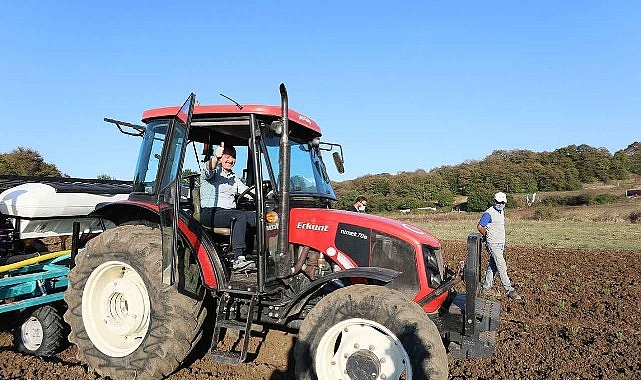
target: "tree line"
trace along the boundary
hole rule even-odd
[[[39,152],[33,149],[24,147],[19,147],[8,153],[0,153],[0,175],[32,176],[43,177],[60,177],[69,178],[69,175],[59,170],[55,164],[47,163]],[[100,174],[95,178],[105,180],[113,180],[115,178],[107,174]]]
[[[625,180],[632,174],[641,175],[641,142],[635,142],[612,155],[606,148],[597,148],[586,145],[571,145],[548,152],[535,152],[528,150],[496,150],[482,160],[469,161],[453,166],[443,166],[430,170],[418,169],[413,172],[387,173],[367,175],[351,180],[333,183],[338,198],[333,207],[347,209],[360,194],[368,197],[368,211],[380,212],[427,207],[451,208],[456,197],[467,196],[467,210],[480,211],[485,209],[496,190],[508,193],[533,193],[539,191],[567,191],[580,189],[582,184],[597,181]],[[46,162],[38,152],[29,148],[19,147],[8,153],[0,153],[0,175],[17,175],[70,177],[52,164]],[[97,179],[112,179],[108,174],[100,174]]]
[[[348,208],[360,194],[368,197],[368,211],[380,212],[429,207],[451,208],[456,197],[467,196],[467,209],[471,211],[480,211],[485,209],[496,191],[502,191],[508,193],[533,193],[539,191],[567,191],[580,189],[582,184],[598,181],[625,180],[632,174],[641,175],[641,142],[636,142],[613,154],[604,148],[597,148],[586,145],[571,145],[548,152],[535,152],[528,150],[496,150],[482,160],[469,161],[453,166],[443,166],[427,171],[419,169],[413,172],[402,172],[394,175],[387,173],[362,176],[352,180],[333,183],[336,192],[339,199],[335,204],[335,208]]]

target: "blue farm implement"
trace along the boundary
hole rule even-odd
[[[0,267],[0,318],[11,312],[16,312],[18,317],[14,331],[14,344],[19,351],[40,356],[49,356],[58,352],[67,342],[66,333],[67,329],[62,319],[62,315],[65,310],[63,296],[68,284],[67,276],[71,262],[71,250],[66,250],[46,254],[6,265]]]

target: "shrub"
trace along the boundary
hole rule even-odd
[[[560,213],[555,207],[549,206],[542,207],[537,207],[537,208],[531,218],[532,219],[541,221],[544,220],[556,220],[560,218]]]
[[[439,207],[450,207],[453,205],[454,199],[454,194],[451,190],[447,189],[443,189],[439,191],[438,191],[436,195],[436,199]]]
[[[614,203],[622,200],[625,198],[622,196],[616,196],[618,195],[603,193],[605,194],[601,194],[597,195],[594,199],[595,204],[601,204]]]
[[[567,196],[549,197],[544,199],[543,203],[547,205],[574,206],[614,203],[623,200],[625,197],[606,193],[596,195],[587,193],[582,193],[582,194]]]
[[[641,223],[641,211],[634,211],[629,214],[628,219],[633,223]]]
[[[566,205],[571,206],[587,205],[591,203],[591,197],[588,193],[585,193],[574,196],[567,197]]]

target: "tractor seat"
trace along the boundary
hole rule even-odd
[[[200,191],[199,187],[194,187],[192,191],[193,211],[192,217],[197,221],[200,222],[201,207],[200,200]],[[203,228],[207,231],[216,235],[229,236],[231,235],[231,228],[233,225],[234,220],[233,220],[230,227],[209,227],[201,224]]]
[[[225,227],[214,227],[214,228],[203,226],[205,229],[217,235],[230,236],[231,234],[231,228]]]
[[[228,255],[230,252],[230,248],[232,245],[232,232],[233,228],[236,218],[232,218],[230,225],[230,227],[213,227],[203,226],[204,229],[210,233],[214,240],[217,245],[224,256]]]

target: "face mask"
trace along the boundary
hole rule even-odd
[[[496,210],[501,211],[504,209],[504,205],[498,204],[494,206]]]
[[[360,206],[356,209],[360,212],[364,212],[365,210],[365,206],[361,206],[363,205]]]

